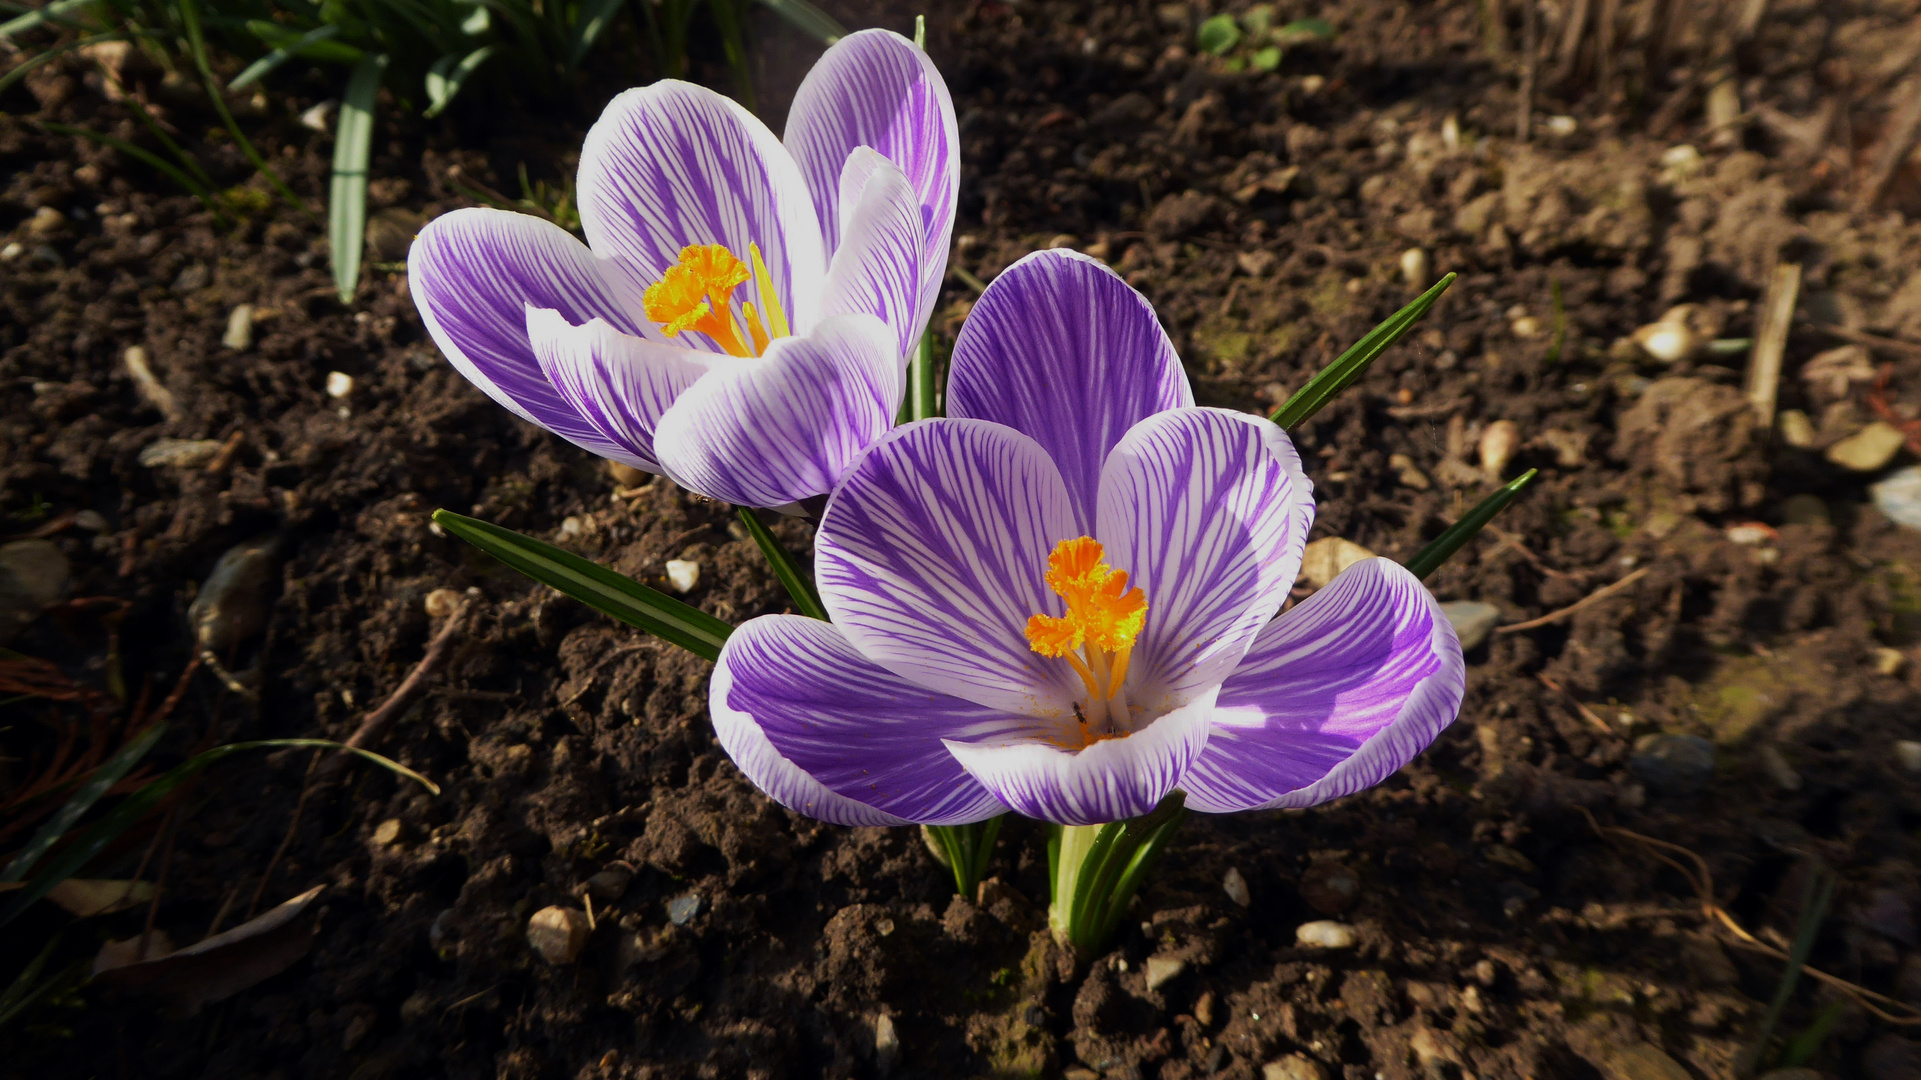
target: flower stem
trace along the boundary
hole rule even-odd
[[[1049,841],[1050,878],[1054,887],[1048,922],[1056,937],[1072,947],[1083,961],[1106,949],[1123,913],[1185,815],[1184,794],[1175,790],[1149,813],[1133,819],[1100,825],[1056,827]]]
[[[959,894],[971,902],[977,893],[978,884],[983,879],[1005,814],[980,823],[952,826],[922,826],[924,836],[953,874]]]

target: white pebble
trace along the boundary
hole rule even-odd
[[[1921,742],[1908,740],[1902,740],[1895,743],[1896,756],[1903,768],[1910,772],[1921,773]]]
[[[1518,425],[1511,420],[1502,419],[1492,422],[1481,436],[1478,446],[1478,453],[1484,474],[1491,480],[1497,480],[1501,478],[1520,445],[1520,435]]]
[[[690,592],[698,585],[701,574],[701,564],[695,561],[683,560],[669,560],[665,565],[665,570],[669,583],[676,591],[684,594]]]
[[[339,104],[337,100],[325,100],[310,107],[301,113],[299,119],[301,125],[315,131],[324,133],[329,130],[329,117]]]
[[[1186,961],[1176,958],[1156,956],[1147,959],[1144,969],[1146,990],[1154,992],[1183,973],[1186,967]]]
[[[558,965],[571,964],[578,957],[588,938],[590,930],[585,913],[575,909],[550,906],[535,913],[529,921],[526,932],[529,944],[533,951],[549,964]]]
[[[250,304],[241,304],[232,309],[222,343],[226,348],[238,351],[243,351],[251,347],[253,340],[254,307]]]
[[[326,375],[325,389],[328,396],[338,399],[345,398],[352,394],[356,385],[353,377],[343,372],[331,371]]]
[[[428,615],[433,618],[443,618],[452,614],[459,608],[462,600],[462,592],[448,587],[430,591],[424,599],[424,607]]]
[[[1431,260],[1429,255],[1423,248],[1415,247],[1404,251],[1400,258],[1400,267],[1404,282],[1411,287],[1425,288],[1431,273]]]
[[[1299,925],[1296,932],[1297,944],[1308,947],[1335,949],[1351,948],[1357,941],[1356,931],[1352,926],[1334,921],[1321,920]]]
[[[15,242],[10,242],[0,249],[0,261],[11,261],[23,254],[25,250],[22,244]]]
[[[1578,128],[1578,122],[1574,117],[1566,115],[1557,115],[1546,118],[1545,127],[1549,134],[1559,137],[1566,137],[1575,133]]]
[[[700,894],[691,892],[670,899],[666,906],[670,922],[677,926],[685,925],[697,915],[701,906]]]
[[[1238,868],[1229,868],[1224,875],[1223,890],[1231,901],[1242,907],[1248,907],[1251,903],[1251,896],[1248,884]]]

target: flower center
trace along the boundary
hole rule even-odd
[[[661,280],[646,288],[643,299],[647,318],[660,325],[669,339],[689,331],[706,335],[728,354],[739,357],[761,356],[771,339],[788,336],[791,332],[757,244],[749,243],[752,269],[723,245],[689,245],[681,250],[678,263],[668,268]],[[758,311],[752,302],[741,302],[742,316],[738,321],[731,306],[734,289],[752,280],[761,304]],[[766,311],[767,323],[763,324],[761,310]]]
[[[1134,642],[1144,624],[1147,601],[1141,588],[1128,589],[1128,573],[1112,568],[1104,561],[1102,544],[1090,537],[1084,536],[1059,542],[1050,555],[1046,584],[1067,603],[1065,616],[1031,615],[1025,633],[1033,652],[1067,660],[1086,685],[1087,699],[1076,706],[1082,745],[1130,734],[1129,711],[1123,687]]]

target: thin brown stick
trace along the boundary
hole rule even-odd
[[[1628,587],[1651,572],[1652,567],[1644,567],[1600,589],[1572,605],[1538,618],[1524,622],[1498,627],[1492,632],[1498,634],[1510,634],[1537,628],[1557,622]]]
[[[1915,88],[1890,127],[1888,139],[1872,174],[1857,201],[1857,210],[1863,212],[1870,211],[1878,203],[1918,140],[1921,140],[1921,88],[1911,81],[1908,85]]]
[[[303,784],[287,830],[265,869],[250,901],[244,921],[253,917],[270,879],[293,839],[305,805],[312,791],[317,768],[322,758],[323,751],[316,751],[310,758],[309,765],[303,777]]]
[[[1802,268],[1800,263],[1783,261],[1773,271],[1764,309],[1750,358],[1746,383],[1746,396],[1763,431],[1771,429],[1774,421],[1782,363],[1802,280]]]
[[[1787,953],[1758,939],[1739,924],[1716,900],[1712,875],[1703,857],[1685,847],[1645,836],[1623,828],[1601,825],[1588,808],[1576,806],[1597,834],[1605,838],[1617,836],[1632,840],[1644,846],[1652,857],[1680,873],[1695,891],[1700,902],[1700,914],[1710,927],[1718,925],[1734,936],[1736,944],[1785,962],[1791,959]],[[1801,968],[1803,973],[1838,990],[1883,1021],[1900,1026],[1921,1026],[1921,1010],[1805,964]],[[1888,1012],[1875,1003],[1901,1010],[1905,1015]],[[1670,856],[1668,851],[1688,861],[1692,868]]]
[[[1921,357],[1921,344],[1860,332],[1836,325],[1822,324],[1815,327],[1819,331],[1833,337],[1859,344],[1870,348],[1894,352],[1907,357]]]
[[[450,657],[455,637],[471,604],[464,599],[430,641],[419,663],[379,707],[369,713],[344,744],[350,747],[364,749],[379,739],[391,723],[406,712]],[[323,775],[329,775],[344,764],[345,758],[334,758],[321,768]]]
[[[1611,726],[1571,693],[1566,690],[1557,682],[1544,673],[1537,673],[1537,679],[1551,690],[1563,696],[1584,720],[1603,734],[1612,735],[1618,734]]]
[[[1550,567],[1535,553],[1524,544],[1519,537],[1489,523],[1482,529],[1495,539],[1498,545],[1517,552],[1536,569],[1549,576],[1565,578],[1575,576],[1571,573]]]

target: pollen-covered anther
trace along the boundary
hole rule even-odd
[[[1083,682],[1088,698],[1076,709],[1084,743],[1127,734],[1127,707],[1123,689],[1132,647],[1144,624],[1147,602],[1143,589],[1128,587],[1128,574],[1105,563],[1100,542],[1084,536],[1060,542],[1050,555],[1045,583],[1067,603],[1065,616],[1031,615],[1025,631],[1031,649],[1038,654],[1066,659]]]
[[[642,296],[647,318],[658,325],[669,338],[689,331],[706,335],[730,355],[744,357],[760,355],[773,338],[787,336],[789,331],[757,245],[749,244],[753,268],[722,244],[684,246],[675,265],[667,268],[661,279],[648,287]],[[757,291],[763,308],[767,308],[772,326],[763,325],[761,313],[752,303],[742,303],[746,335],[731,309],[734,291],[759,276]]]

